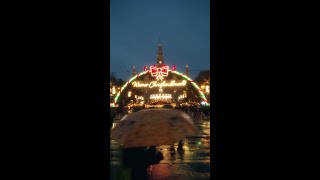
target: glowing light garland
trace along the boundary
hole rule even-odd
[[[170,70],[167,71],[170,72],[171,72],[180,76],[181,76],[190,82],[195,88],[199,93],[201,98],[204,102],[205,105],[209,105],[206,98],[204,94],[201,90],[199,86],[190,78],[182,73],[176,71]],[[115,98],[114,102],[116,105],[119,98],[122,91],[126,88],[129,83],[130,83],[138,77],[147,74],[145,73],[150,73],[150,71],[145,71],[133,77],[128,81],[127,81],[125,85],[123,85],[120,91],[121,92],[118,92]]]
[[[172,95],[170,94],[152,94],[151,96],[150,94],[150,99],[171,99],[172,97]]]
[[[133,87],[150,87],[148,88],[158,87],[162,88],[163,87],[169,87],[182,86],[186,86],[186,80],[181,81],[183,82],[177,83],[175,81],[176,80],[171,81],[170,83],[166,83],[166,81],[162,81],[161,83],[156,82],[158,81],[153,81],[148,84],[143,84],[138,81],[136,81],[132,82]]]
[[[117,94],[115,98],[114,102],[116,105],[118,98],[119,98],[122,91],[126,88],[129,83],[130,83],[138,77],[145,74],[149,72],[150,71],[145,71],[143,72],[142,72],[139,74],[133,77],[128,81],[127,81],[125,85],[122,86],[120,90]]]
[[[163,79],[163,77],[167,77],[168,75],[169,70],[169,66],[164,66],[160,68],[158,68],[155,66],[151,66],[150,69],[151,75],[152,77],[156,77],[156,79],[162,81]]]
[[[198,91],[201,97],[205,102],[206,105],[208,105],[207,100],[204,94],[201,90],[200,88],[192,79],[185,75],[179,72],[175,71],[170,71],[173,73],[181,76],[186,79],[190,82],[191,82],[191,83]]]

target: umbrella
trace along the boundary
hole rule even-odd
[[[131,147],[156,146],[159,145],[171,145],[181,140],[185,137],[196,133],[197,129],[194,125],[191,118],[186,114],[180,110],[170,109],[146,109],[138,112],[129,114],[122,118],[118,124],[111,130],[110,135],[111,139],[116,140],[126,148]]]

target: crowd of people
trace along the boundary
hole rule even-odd
[[[210,119],[210,109],[209,107],[193,106],[181,106],[179,107],[172,107],[170,108],[178,109],[184,112],[194,119],[196,121],[202,120],[206,120]],[[138,106],[140,107],[134,107],[131,109],[129,109],[125,107],[110,108],[110,130],[112,126],[112,123],[117,121],[118,120],[119,120],[131,111],[132,112],[137,112],[145,108],[142,106]]]
[[[179,106],[181,107],[176,107],[176,109],[180,109],[181,110],[187,114],[195,120],[199,120],[210,119],[210,109],[209,107],[189,106]]]

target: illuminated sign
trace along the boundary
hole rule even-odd
[[[172,97],[172,95],[170,94],[152,94],[151,96],[150,94],[150,99],[171,99]]]
[[[184,80],[179,83],[175,82],[175,80],[171,81],[170,83],[166,83],[166,81],[162,81],[161,83],[158,83],[158,81],[153,81],[148,84],[144,84],[139,82],[140,81],[136,81],[132,82],[133,87],[150,87],[148,88],[158,87],[162,88],[163,87],[169,87],[182,86],[186,86],[187,81],[185,80]]]
[[[173,72],[174,71],[176,70],[176,66],[174,65],[172,68]]]
[[[155,78],[159,81],[160,79],[162,82],[163,78],[163,77],[167,77],[168,75],[169,66],[164,66],[160,68],[158,68],[155,66],[151,66],[150,68],[151,76],[153,77],[157,77]]]

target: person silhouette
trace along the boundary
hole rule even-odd
[[[127,168],[131,169],[131,180],[146,180],[148,179],[148,175],[146,170],[148,166],[146,152],[146,147],[138,147],[136,148],[125,148],[123,152],[123,165],[126,169]]]
[[[131,169],[131,180],[148,180],[148,167],[153,164],[158,164],[163,158],[162,153],[158,151],[157,150],[155,146],[148,147],[150,148],[144,147],[128,148],[124,148],[123,155],[123,164],[125,168],[127,168]]]
[[[149,165],[158,164],[162,159],[163,161],[163,156],[161,152],[156,149],[156,146],[151,146],[147,149],[146,153],[147,152],[148,163]]]
[[[181,139],[178,144],[178,148],[177,149],[178,151],[182,151],[183,149],[183,144]]]

